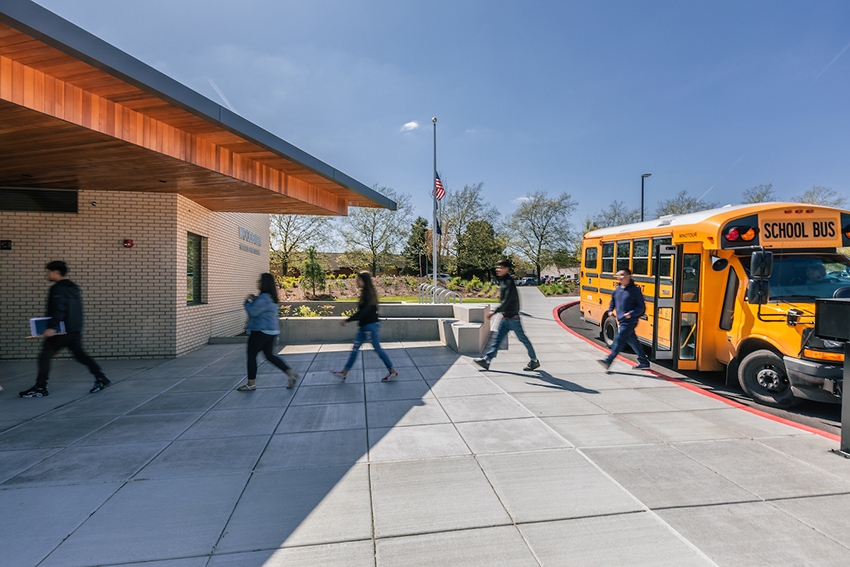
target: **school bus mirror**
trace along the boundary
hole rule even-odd
[[[764,279],[751,279],[748,285],[746,295],[746,301],[751,304],[756,305],[766,304],[769,300],[769,293],[770,285],[768,281]]]
[[[787,325],[793,327],[797,325],[801,316],[804,315],[803,311],[793,308],[787,312],[786,317],[786,321]]]
[[[750,265],[750,277],[756,279],[769,278],[772,272],[773,264],[773,253],[768,251],[759,250],[752,253]]]
[[[711,256],[711,266],[713,271],[719,272],[724,270],[728,266],[729,260],[715,256]]]

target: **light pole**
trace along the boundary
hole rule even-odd
[[[644,185],[645,179],[651,176],[650,172],[641,176],[641,208],[640,219],[642,223],[644,220]]]

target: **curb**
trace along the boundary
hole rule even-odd
[[[820,430],[816,428],[791,421],[748,406],[706,390],[695,385],[651,369],[649,373],[684,388],[724,403],[730,406],[767,419],[802,430],[806,432],[815,434],[833,441],[840,442],[840,436],[835,434]],[[561,327],[574,336],[604,352],[608,352],[608,350],[572,330],[561,321],[560,313],[566,309],[577,305],[580,301],[572,301],[555,307],[553,311],[554,319]],[[633,362],[619,355],[618,360],[630,364]]]

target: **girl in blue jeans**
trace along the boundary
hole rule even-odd
[[[373,348],[387,368],[388,373],[381,381],[388,381],[398,375],[385,351],[381,348],[380,339],[380,323],[378,317],[378,296],[369,271],[363,271],[358,274],[357,284],[361,291],[357,312],[346,320],[341,322],[343,326],[352,321],[358,321],[359,329],[354,341],[353,348],[344,368],[340,371],[334,371],[333,374],[345,380],[356,359],[359,350],[369,335]]]

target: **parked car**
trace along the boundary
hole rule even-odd
[[[538,285],[538,282],[536,278],[530,277],[525,277],[518,280],[517,281],[517,285],[524,286],[534,286]]]

